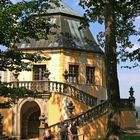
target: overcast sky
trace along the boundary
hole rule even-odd
[[[118,66],[118,74],[120,86],[121,97],[124,98],[128,98],[129,96],[129,92],[128,92],[131,86],[133,87],[135,92],[134,95],[136,98],[136,105],[139,106],[140,106],[140,100],[139,102],[140,98],[140,68],[137,68],[129,70],[129,69],[120,68],[120,66]],[[78,5],[79,0],[64,0],[64,2],[77,12],[81,14],[83,13],[82,7],[81,9]],[[96,24],[91,24],[90,29],[94,37],[96,38],[97,33],[102,29],[104,28]],[[140,46],[140,45],[137,41],[136,43],[136,39],[138,38],[134,37],[133,40],[132,40],[135,45],[136,48]],[[136,23],[136,25],[140,25],[140,18],[137,18]],[[13,0],[13,2],[17,2],[17,0]]]

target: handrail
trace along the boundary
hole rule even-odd
[[[120,109],[123,110],[135,110],[135,99],[127,98],[122,98],[124,99],[120,99]]]
[[[83,112],[80,114],[69,119],[65,120],[68,124],[71,121],[77,121],[80,128],[81,127],[85,125],[91,121],[95,119],[108,112],[109,105],[109,101],[105,101],[97,105],[97,98],[92,96],[85,92],[79,89],[74,86],[67,83],[58,82],[54,81],[47,81],[41,80],[43,81],[23,81],[13,82],[7,83],[7,86],[12,87],[18,86],[19,87],[24,87],[30,90],[36,91],[41,93],[43,95],[41,96],[46,95],[46,92],[54,93],[58,93],[66,96],[70,96],[70,97],[75,99],[91,107],[91,108],[84,112]],[[122,108],[130,106],[130,99],[121,99],[120,103],[121,103]],[[57,128],[58,128],[59,124],[59,122],[50,126],[49,127],[54,133]]]
[[[74,86],[67,83],[65,83],[53,81],[39,80],[41,81],[25,81],[11,82],[7,83],[7,86],[10,87],[24,87],[30,90],[36,91],[41,93],[42,95],[42,96],[49,92],[53,93],[57,92],[58,93],[66,96],[70,96],[70,97],[75,99],[91,107],[97,104],[97,98],[79,89]],[[94,86],[99,88],[101,87],[99,86]]]
[[[69,119],[66,119],[65,122],[69,124],[70,121],[74,121],[78,122],[78,126],[81,127],[85,125],[91,121],[97,118],[106,113],[107,113],[109,104],[108,101],[105,101],[101,103],[87,110],[87,111],[80,114]],[[52,132],[56,132],[55,131],[59,126],[60,123],[59,122],[57,123],[50,126],[49,125],[49,130],[50,128]]]

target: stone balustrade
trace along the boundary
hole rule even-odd
[[[27,89],[32,90],[39,93],[44,97],[47,92],[52,93],[56,93],[65,95],[75,99],[91,107],[97,104],[97,98],[88,94],[85,92],[79,89],[78,89],[72,85],[65,83],[53,81],[47,81],[43,80],[39,81],[18,81],[18,84],[17,82],[13,82],[7,83],[7,87],[23,87]],[[100,88],[98,85],[96,88]]]

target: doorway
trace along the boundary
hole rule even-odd
[[[29,138],[27,139],[32,138],[39,137],[39,127],[40,123],[39,119],[41,112],[40,114],[40,109],[38,105],[35,101],[28,101],[24,103],[21,109],[21,131],[20,129],[21,133],[21,138],[25,139]]]

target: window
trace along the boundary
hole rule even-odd
[[[93,67],[86,67],[86,83],[89,84],[93,84],[94,82],[94,72],[95,68]]]
[[[34,65],[33,68],[33,80],[43,80],[44,74],[45,69],[46,71],[46,65]]]
[[[78,79],[79,67],[78,65],[69,65],[69,82],[72,83],[78,83]]]

